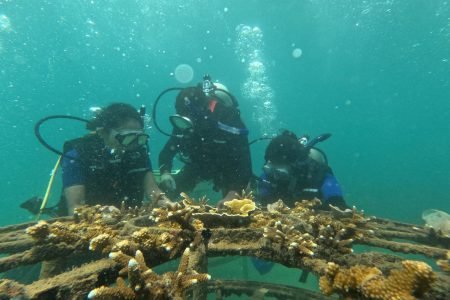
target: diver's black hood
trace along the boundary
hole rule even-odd
[[[192,117],[194,107],[200,110],[205,106],[207,102],[207,98],[202,91],[200,87],[190,87],[185,89],[184,89],[179,92],[176,98],[175,107],[177,114],[185,116]]]
[[[274,163],[287,164],[291,164],[300,159],[306,159],[308,154],[308,150],[304,146],[298,142],[297,136],[293,132],[286,131],[271,140],[271,141],[266,149],[264,157],[266,161],[270,161]]]

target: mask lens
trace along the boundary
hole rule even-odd
[[[138,137],[138,144],[141,145],[141,146],[146,144],[148,140],[148,135],[144,134],[140,135]]]
[[[123,136],[123,138],[121,143],[123,146],[127,146],[131,144],[137,139],[137,135],[135,134],[130,134]]]
[[[148,135],[141,132],[133,132],[129,133],[121,134],[119,133],[115,136],[119,143],[124,146],[128,146],[136,142],[136,140],[139,145],[145,145],[148,139]]]
[[[290,178],[289,166],[276,166],[272,164],[268,163],[269,164],[264,165],[263,169],[266,174],[272,179],[276,181],[288,181]]]
[[[192,129],[193,127],[193,122],[187,117],[179,115],[174,115],[169,118],[173,126],[184,131],[185,130]]]

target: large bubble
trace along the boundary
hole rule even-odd
[[[188,83],[193,80],[194,75],[194,71],[192,67],[190,65],[186,64],[180,64],[175,68],[174,75],[177,81],[181,83]]]
[[[299,48],[295,48],[292,53],[292,56],[295,58],[300,58],[302,54],[302,50]]]

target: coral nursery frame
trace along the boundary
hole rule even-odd
[[[263,208],[257,207],[250,194],[226,203],[224,211],[208,205],[205,199],[194,200],[183,194],[183,200],[174,208],[154,208],[149,204],[136,208],[104,206],[80,207],[73,216],[0,228],[0,253],[7,254],[0,259],[0,273],[25,265],[65,262],[76,256],[93,257],[83,264],[70,268],[59,274],[27,284],[0,278],[0,299],[18,297],[25,299],[106,299],[206,299],[207,295],[213,293],[217,299],[223,299],[232,294],[252,296],[256,300],[267,296],[283,299],[322,299],[339,296],[349,299],[449,299],[450,282],[448,261],[450,238],[430,228],[366,216],[355,208],[343,211],[335,207],[328,211],[319,211],[320,200],[299,201],[290,209],[281,200]],[[223,280],[208,275],[208,257],[227,256],[252,256],[281,264],[288,267],[306,270],[319,277],[321,293],[293,287],[265,283]],[[420,254],[429,262],[435,260],[438,266],[433,269],[423,261],[406,260],[400,255],[371,251],[353,254],[353,245],[363,245],[390,250],[399,254]],[[181,257],[177,271],[158,274],[150,268]]]

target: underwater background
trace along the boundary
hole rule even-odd
[[[450,211],[450,3],[444,0],[418,1],[292,0],[277,1],[249,0],[210,1],[204,0],[120,0],[110,1],[52,0],[48,1],[0,0],[0,226],[34,220],[28,212],[19,208],[20,203],[35,195],[43,196],[57,156],[40,145],[34,134],[34,124],[43,117],[58,114],[91,118],[93,108],[121,100],[137,107],[145,104],[149,116],[156,97],[166,88],[196,85],[206,73],[228,86],[239,102],[242,117],[250,130],[250,140],[276,134],[280,128],[291,129],[299,135],[306,133],[313,137],[328,132],[334,135],[318,146],[327,153],[330,164],[343,187],[346,201],[370,215],[422,224],[421,213],[428,208]],[[55,120],[43,125],[42,134],[51,145],[61,150],[64,141],[86,133],[82,123],[69,120]],[[157,111],[158,122],[169,131],[168,117],[173,111],[174,94],[162,98]],[[151,159],[156,169],[158,154],[166,140],[149,121]],[[258,175],[261,171],[266,140],[252,144],[253,171]],[[51,205],[58,201],[61,185],[59,173],[51,195]]]

